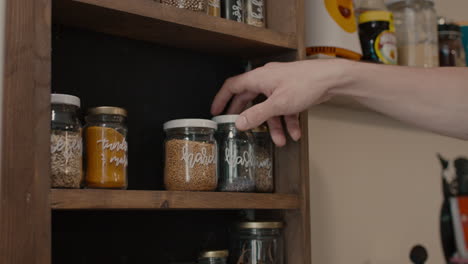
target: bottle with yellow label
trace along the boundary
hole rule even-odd
[[[127,112],[124,108],[103,106],[90,109],[86,118],[85,137],[86,173],[86,187],[93,188],[127,189],[127,172],[128,158],[127,129],[126,122]]]
[[[393,65],[397,65],[397,43],[393,21],[393,17],[391,12],[381,10],[377,11],[367,11],[361,14],[359,18],[359,33],[363,55],[362,60],[377,63]]]

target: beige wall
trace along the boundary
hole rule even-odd
[[[457,21],[468,21],[468,0],[435,0],[436,8],[439,15],[444,16],[450,19],[453,19]]]
[[[439,236],[438,221],[441,199],[441,189],[440,168],[436,155],[437,151],[451,158],[461,154],[468,155],[468,142],[461,141],[424,132],[377,114],[323,106],[311,110],[309,114],[310,146],[312,253],[314,264],[330,263],[335,264],[381,264],[410,263],[408,256],[410,248],[419,242],[428,248],[430,256],[429,263],[437,264],[443,263]]]

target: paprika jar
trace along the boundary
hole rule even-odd
[[[93,188],[127,189],[127,171],[128,159],[127,128],[126,124],[127,112],[124,108],[105,106],[88,109],[86,120],[85,134],[86,168],[86,187]]]
[[[217,251],[208,251],[202,252],[198,260],[198,264],[227,264],[227,258],[229,254],[229,250],[219,250]]]
[[[237,225],[231,239],[231,251],[230,263],[269,264],[284,264],[284,259],[283,246],[284,246],[282,234],[283,224],[282,222],[242,222]]]
[[[75,96],[64,94],[51,94],[51,143],[50,147],[51,155],[51,188],[81,188],[83,178],[82,163],[82,127],[79,118],[80,99]]]
[[[164,179],[165,189],[173,191],[212,191],[216,190],[218,182],[217,171],[217,143],[215,139],[214,134],[217,128],[217,124],[211,120],[199,119],[179,119],[166,122],[163,126],[166,134],[165,147],[165,156]]]
[[[254,139],[251,131],[240,131],[235,128],[235,123],[239,115],[221,115],[213,118],[212,120],[218,123],[218,130],[216,136],[219,146],[219,180],[220,180],[218,188],[220,191],[231,192],[255,192],[255,167],[254,144]]]

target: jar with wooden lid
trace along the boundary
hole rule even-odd
[[[255,168],[254,139],[251,131],[240,131],[235,127],[235,123],[239,115],[221,115],[213,118],[212,120],[218,123],[218,130],[216,136],[219,146],[219,181],[220,179],[218,190],[228,192],[255,192]]]
[[[270,133],[267,125],[262,125],[252,130],[253,135],[255,144],[254,148],[255,158],[255,173],[256,191],[262,193],[272,193],[274,190],[274,149],[274,145],[271,139]]]
[[[128,130],[126,125],[127,113],[125,109],[118,107],[102,106],[89,109],[86,118],[85,136],[86,166],[86,187],[91,188],[126,189],[127,185],[128,147],[127,140],[127,134]]]
[[[80,99],[76,96],[64,94],[51,94],[51,143],[50,147],[51,155],[51,188],[81,188],[83,178],[82,161],[82,127],[79,118]]]
[[[199,258],[198,260],[198,264],[227,264],[227,258],[229,255],[229,251],[227,250],[219,250],[217,251],[206,251],[201,253]]]
[[[214,136],[218,124],[210,120],[200,119],[178,119],[169,121],[164,124],[164,130],[166,134],[165,148],[164,182],[166,190],[177,191],[212,191],[216,190],[218,182],[217,169],[217,143]]]
[[[282,222],[241,222],[236,227],[232,235],[230,263],[251,263],[274,264],[284,264],[284,259],[283,246],[284,246],[282,234],[283,224]]]

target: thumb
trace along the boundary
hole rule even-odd
[[[265,101],[259,104],[253,106],[241,113],[239,117],[236,122],[236,128],[242,131],[252,129],[261,125],[267,120],[275,115],[275,110],[272,103],[270,98]]]

